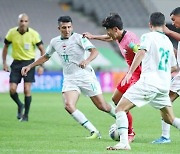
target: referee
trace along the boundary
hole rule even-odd
[[[26,77],[22,76],[21,73],[21,68],[33,62],[35,58],[36,45],[41,52],[41,56],[44,55],[45,51],[43,45],[43,43],[38,32],[29,27],[28,28],[29,22],[29,18],[27,14],[23,13],[18,16],[18,27],[15,27],[9,30],[6,36],[4,41],[4,45],[2,54],[3,62],[3,70],[8,72],[9,70],[6,60],[6,58],[8,50],[9,45],[12,44],[12,58],[14,59],[10,67],[11,68],[10,73],[10,95],[11,97],[17,105],[18,106],[17,119],[20,119],[20,121],[28,121],[28,115],[32,98],[31,93],[31,88],[32,82],[35,82],[35,68],[34,68],[29,72],[28,73]],[[24,79],[24,103],[22,103],[18,96],[17,89],[18,84],[20,83],[22,78]],[[24,115],[23,113],[23,109],[25,108]]]

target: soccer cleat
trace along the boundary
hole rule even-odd
[[[18,121],[23,122],[28,122],[28,116],[23,115],[21,119]]]
[[[101,134],[98,132],[92,131],[90,136],[85,138],[88,139],[97,139],[95,138],[101,139]]]
[[[21,119],[22,117],[24,106],[24,104],[22,104],[19,108],[18,106],[17,119]]]
[[[114,146],[110,146],[105,149],[109,150],[131,150],[131,148],[129,144],[117,143],[119,144],[117,144]]]
[[[166,138],[162,136],[161,137],[151,142],[154,144],[166,144],[171,142],[172,141],[168,138]]]
[[[128,139],[129,143],[133,142],[135,138],[135,133],[133,132],[130,134],[128,134]]]

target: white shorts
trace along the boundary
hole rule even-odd
[[[96,77],[89,78],[85,78],[85,77],[81,79],[65,79],[63,83],[62,93],[63,92],[72,91],[74,90],[79,92],[80,93],[82,92],[83,94],[88,96],[90,97],[95,96],[101,94],[102,94],[101,86],[100,85]]]
[[[172,79],[171,86],[170,90],[178,94],[179,96],[180,94],[180,72]]]
[[[135,105],[138,107],[141,107],[149,103],[151,106],[157,109],[160,109],[166,106],[172,106],[169,96],[169,91],[165,90],[159,90],[159,89],[155,87],[141,82],[142,81],[138,81],[133,85],[125,92],[123,96],[133,103]]]

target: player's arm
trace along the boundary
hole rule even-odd
[[[121,85],[125,85],[124,84],[129,82],[129,80],[132,76],[133,73],[136,69],[141,63],[143,58],[144,58],[146,52],[147,51],[142,49],[138,51],[135,56],[128,72],[122,82]]]
[[[3,70],[7,72],[9,71],[8,66],[6,60],[8,50],[9,44],[5,43],[3,48],[2,55],[3,66]]]
[[[88,64],[98,56],[98,52],[97,49],[93,48],[89,49],[90,53],[89,57],[85,60],[80,63],[79,65],[81,68],[85,68]]]
[[[41,40],[40,42],[36,44],[40,52],[40,54],[42,57],[45,53],[45,50],[43,44],[43,43]],[[44,71],[44,69],[43,65],[39,65],[39,68],[38,66],[37,71],[38,75],[42,75]]]
[[[110,36],[106,34],[102,35],[94,35],[88,32],[84,32],[86,33],[83,33],[83,37],[85,37],[89,39],[92,39],[104,41],[109,42],[114,40],[110,37]]]
[[[45,54],[42,56],[34,62],[22,68],[21,72],[22,76],[27,76],[27,74],[31,68],[36,67],[34,66],[40,65],[49,60],[49,57]]]
[[[171,30],[165,26],[164,26],[163,30],[166,35],[167,33],[167,35],[172,37],[178,41],[180,41],[180,34]]]

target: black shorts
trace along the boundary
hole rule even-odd
[[[24,79],[24,82],[35,82],[35,67],[30,70],[27,74],[27,76],[23,76],[21,75],[21,71],[22,67],[26,66],[32,63],[33,61],[34,63],[34,59],[30,60],[14,60],[10,67],[11,67],[10,78],[10,83],[18,83],[16,84],[20,83],[22,78]]]

